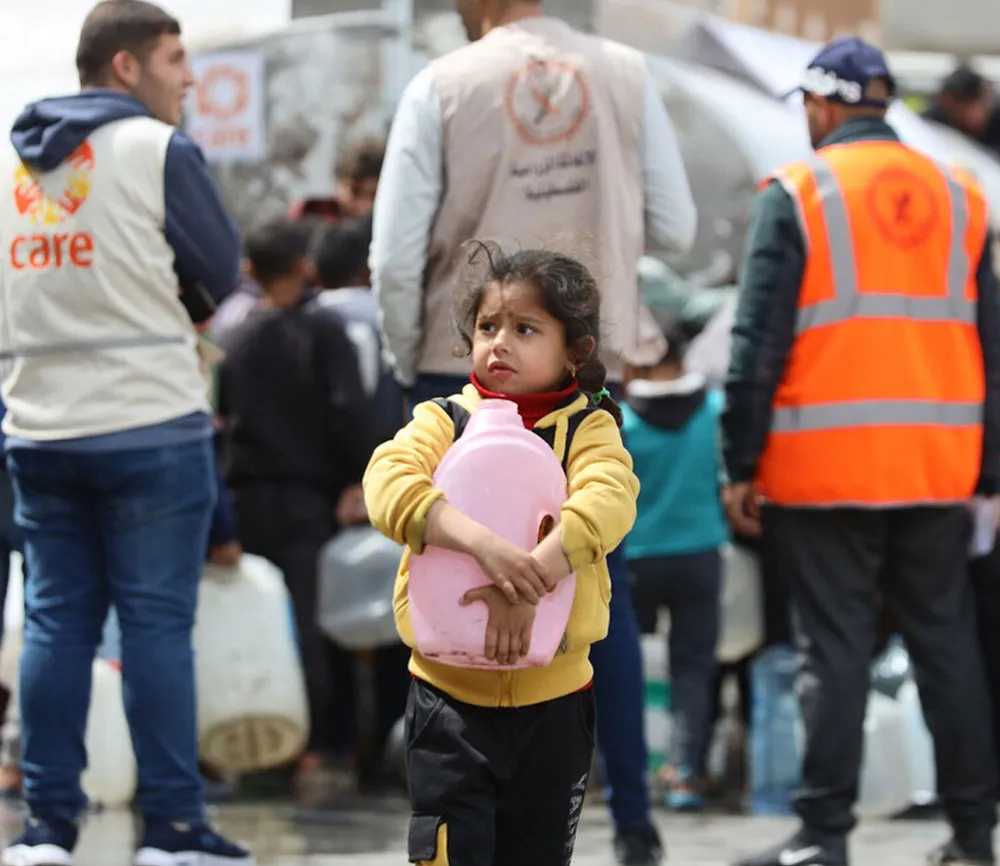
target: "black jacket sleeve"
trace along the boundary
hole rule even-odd
[[[985,395],[982,466],[976,492],[982,495],[991,496],[1000,493],[1000,290],[993,267],[990,238],[987,238],[977,271],[978,295],[977,324],[982,350],[985,378]]]
[[[355,347],[338,317],[321,310],[313,313],[314,320],[321,325],[319,329],[319,355],[327,391],[330,446],[334,452],[341,484],[345,487],[360,483],[372,452],[376,446],[373,419],[374,414],[371,400],[365,390],[359,368]]]
[[[732,335],[731,358],[726,384],[726,407],[722,420],[723,456],[729,481],[735,483],[752,481],[770,429],[773,396],[781,380],[794,342],[798,300],[805,264],[805,248],[793,201],[780,185],[774,181],[758,196],[751,223],[740,284],[739,299]]]

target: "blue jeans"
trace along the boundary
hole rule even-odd
[[[595,672],[594,688],[597,711],[597,743],[606,785],[605,795],[617,830],[642,830],[652,826],[646,774],[648,760],[644,728],[644,687],[639,632],[629,588],[629,572],[622,545],[607,557],[612,586],[609,633],[606,639],[592,646],[591,659]],[[463,377],[440,375],[420,375],[411,392],[411,404],[459,393],[468,380]]]
[[[644,686],[639,630],[630,592],[630,575],[623,544],[606,557],[612,584],[609,632],[604,640],[591,646],[591,660],[595,673],[594,687],[597,706],[597,743],[606,786],[605,797],[609,804],[616,830],[641,830],[652,826],[649,795],[646,776],[648,758],[644,726]]]
[[[85,731],[90,700],[92,665],[110,605],[115,605],[122,632],[123,696],[139,770],[138,805],[147,820],[197,821],[203,818],[203,788],[199,773],[192,635],[199,583],[215,499],[215,477],[211,442],[207,440],[173,446],[100,453],[75,453],[16,448],[8,458],[17,494],[17,520],[25,532],[25,553],[31,577],[25,588],[26,625],[20,677],[25,798],[34,816],[44,820],[75,821],[86,802],[79,778],[86,766]]]

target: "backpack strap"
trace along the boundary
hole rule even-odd
[[[464,432],[470,418],[470,412],[455,402],[445,398],[435,398],[431,401],[443,409],[452,421],[454,426],[454,431],[453,442],[458,440]]]
[[[567,424],[564,452],[561,456],[562,470],[568,475],[568,461],[573,438],[581,423],[595,411],[599,411],[596,406],[589,405],[568,419]],[[534,429],[533,432],[545,441],[556,452],[556,446],[557,424],[543,429]]]

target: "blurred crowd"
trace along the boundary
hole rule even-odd
[[[384,760],[392,729],[403,712],[408,684],[405,647],[390,647],[375,652],[377,722],[371,731],[358,729],[358,654],[339,647],[320,633],[315,620],[317,561],[324,544],[342,527],[367,521],[358,485],[371,451],[404,423],[404,394],[387,364],[368,265],[373,207],[385,144],[368,138],[347,146],[335,168],[336,196],[295,201],[285,219],[258,227],[247,235],[243,283],[215,314],[210,335],[225,354],[218,368],[219,455],[225,487],[234,504],[238,533],[212,549],[216,561],[228,561],[234,545],[272,560],[284,571],[293,600],[310,696],[312,741],[300,764],[296,783],[304,790],[379,788],[399,782]],[[646,257],[640,264],[640,293],[663,330],[671,349],[654,371],[626,388],[624,436],[643,484],[637,524],[627,543],[633,603],[643,635],[667,642],[672,724],[668,742],[650,742],[652,783],[663,803],[680,810],[702,810],[715,798],[730,805],[751,791],[743,758],[750,745],[754,682],[765,682],[781,657],[768,650],[793,653],[789,595],[767,519],[758,539],[732,533],[721,502],[718,430],[735,286],[692,286],[660,260]],[[731,544],[751,553],[760,570],[763,601],[763,641],[750,656],[723,664],[716,659],[725,555]],[[1000,154],[1000,114],[991,84],[972,69],[960,67],[944,81],[928,118],[952,126]],[[983,647],[995,697],[1000,697],[1000,649],[995,640],[993,589],[1000,556],[996,549],[969,562],[980,602]],[[872,663],[889,647],[896,627],[883,607]],[[729,764],[710,753],[721,730]]]
[[[359,483],[372,451],[404,424],[404,393],[386,362],[368,261],[372,238],[372,211],[386,145],[381,140],[363,139],[348,144],[334,167],[335,195],[293,201],[285,218],[257,226],[247,233],[241,284],[216,310],[207,336],[221,352],[212,354],[220,492],[207,561],[234,566],[244,551],[268,558],[283,571],[291,595],[309,695],[311,741],[295,772],[294,788],[309,801],[332,791],[384,789],[400,783],[398,765],[385,762],[392,729],[403,713],[409,681],[403,644],[374,652],[376,721],[371,730],[359,729],[359,692],[373,684],[357,677],[363,655],[336,645],[317,627],[317,570],[322,548],[342,527],[368,523]],[[750,670],[755,658],[769,648],[792,645],[788,589],[775,561],[766,520],[762,538],[733,536],[721,505],[717,438],[735,286],[705,287],[689,284],[660,260],[646,257],[640,264],[641,296],[664,330],[670,349],[656,370],[626,389],[624,434],[643,485],[637,524],[628,542],[633,602],[642,634],[667,641],[674,727],[670,741],[647,744],[663,765],[651,767],[653,785],[671,808],[698,811],[714,796],[729,803],[745,794],[746,772],[732,770],[747,746],[753,703]],[[754,553],[763,579],[764,639],[754,654],[726,665],[716,661],[725,548],[732,543]],[[1000,110],[990,81],[964,65],[947,77],[926,117],[953,127],[1000,155]],[[995,696],[1000,696],[1000,630],[994,616],[999,551],[969,562],[981,603],[982,638]],[[15,795],[20,789],[17,707],[8,710],[0,759],[0,788]],[[741,727],[727,764],[709,761],[713,733],[725,712]],[[8,479],[0,488],[0,538],[9,550],[21,549]],[[881,619],[875,657],[885,650],[895,629],[887,612]],[[735,683],[736,703],[722,699],[728,679]]]
[[[453,200],[473,187],[480,169],[461,134],[437,142],[404,105],[394,127],[396,172],[387,171],[393,144],[368,138],[347,144],[333,170],[334,195],[294,201],[284,217],[248,227],[238,287],[210,312],[196,315],[200,358],[212,391],[217,499],[205,562],[238,568],[244,552],[269,560],[284,574],[308,697],[309,741],[296,763],[281,774],[283,789],[311,805],[349,792],[386,791],[406,784],[392,751],[411,691],[410,649],[399,642],[361,653],[335,642],[320,627],[320,578],[325,548],[343,529],[369,525],[362,480],[374,450],[404,426],[414,403],[457,392],[468,372],[445,341],[454,252],[479,230],[482,213],[499,214],[515,229],[528,200],[551,225],[570,195],[605,195],[599,206],[617,213],[617,194],[644,205],[645,228],[665,247],[690,248],[696,208],[672,130],[655,87],[637,75],[628,108],[642,134],[620,150],[633,175],[625,194],[595,174],[619,175],[586,147],[533,163],[515,161],[507,186],[482,184],[476,206]],[[841,508],[759,508],[752,482],[770,430],[761,429],[797,334],[778,352],[762,293],[748,302],[747,284],[778,284],[759,263],[752,280],[740,273],[743,309],[744,364],[729,361],[737,287],[690,285],[658,258],[644,257],[633,274],[632,245],[641,246],[640,226],[620,228],[574,198],[576,209],[607,235],[595,247],[621,270],[606,281],[613,289],[638,284],[641,306],[624,292],[606,291],[602,302],[621,333],[634,333],[636,345],[612,347],[608,378],[590,398],[619,397],[623,411],[622,436],[641,484],[635,526],[619,551],[608,551],[615,658],[597,643],[591,652],[605,781],[610,778],[618,862],[642,866],[660,861],[663,846],[648,814],[647,779],[659,805],[699,813],[717,800],[767,814],[789,814],[801,778],[802,748],[793,732],[802,724],[793,696],[796,648],[804,658],[816,633],[836,644],[849,616],[840,609],[824,629],[793,629],[790,579],[793,519],[850,510],[876,517],[893,510],[880,501],[841,499],[821,504]],[[805,89],[813,144],[872,144],[894,150],[899,141],[883,120],[896,86],[880,53],[856,39],[833,42]],[[1000,489],[983,489],[974,511],[988,542],[971,549],[967,574],[974,588],[980,652],[993,702],[1000,702],[1000,555],[995,542],[997,514],[983,507]],[[960,131],[1000,157],[1000,111],[991,83],[962,66],[945,80],[926,117]],[[721,652],[726,584],[736,574],[757,601],[742,613],[755,637],[735,656]],[[19,706],[13,698],[0,737],[0,789],[15,797],[21,790]],[[878,590],[878,637],[871,648],[872,688],[888,690],[879,658],[900,658],[899,626]],[[805,248],[784,182],[771,186],[774,221],[793,228],[777,239],[805,271]],[[637,692],[614,700],[615,675],[641,654],[646,682],[645,745],[628,741],[642,723]],[[23,549],[10,476],[0,474],[0,554]],[[746,419],[748,478],[734,479],[718,441]],[[587,45],[603,63],[604,54],[554,20],[527,17],[528,24],[562,45]],[[789,842],[805,859],[760,859],[761,864],[840,866],[847,859],[817,860],[811,836]],[[445,182],[406,160],[436,160],[438,174],[449,146],[450,170],[462,150],[461,175]],[[726,367],[748,395],[724,427]],[[520,119],[519,134],[558,113],[544,98]],[[589,133],[607,149],[615,138],[607,110]],[[995,729],[1000,716],[991,706],[965,706],[951,711],[988,719]],[[476,104],[462,116],[468,136],[486,134]],[[948,764],[948,730],[938,720],[938,772]],[[423,72],[408,91],[414,103],[433,93]],[[827,765],[850,762],[853,745],[824,752]],[[811,720],[813,746],[840,721]],[[863,623],[843,643],[865,655]],[[761,407],[752,392],[767,375],[776,377]],[[555,169],[594,171],[568,182],[549,176]],[[783,289],[791,299],[809,277],[798,272]],[[965,533],[965,513],[946,495],[945,505]],[[628,578],[616,581],[613,555],[626,559]],[[821,545],[800,552],[810,564],[826,557]],[[247,780],[214,778],[222,795]],[[946,857],[943,862],[993,862],[990,858]],[[627,804],[628,784],[638,778],[639,794]],[[978,323],[977,341],[1000,322]],[[766,191],[755,225],[766,224]],[[996,287],[980,273],[968,285]],[[669,725],[653,724],[657,713],[669,715]],[[440,80],[461,79],[457,66]],[[838,669],[828,682],[850,678]]]

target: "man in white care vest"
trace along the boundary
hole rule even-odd
[[[157,6],[137,0],[108,0],[95,6],[83,25],[77,56],[82,92],[29,105],[14,124],[9,152],[0,154],[0,358],[4,363],[3,397],[8,409],[3,425],[28,562],[25,645],[21,663],[25,796],[31,815],[24,834],[3,853],[2,866],[69,866],[85,799],[80,787],[93,660],[110,604],[115,605],[122,632],[124,699],[139,770],[138,806],[146,819],[135,866],[251,864],[250,854],[214,833],[206,823],[199,771],[191,631],[216,492],[209,404],[196,350],[196,328],[236,283],[241,242],[196,144],[176,130],[192,77],[176,21]]]

